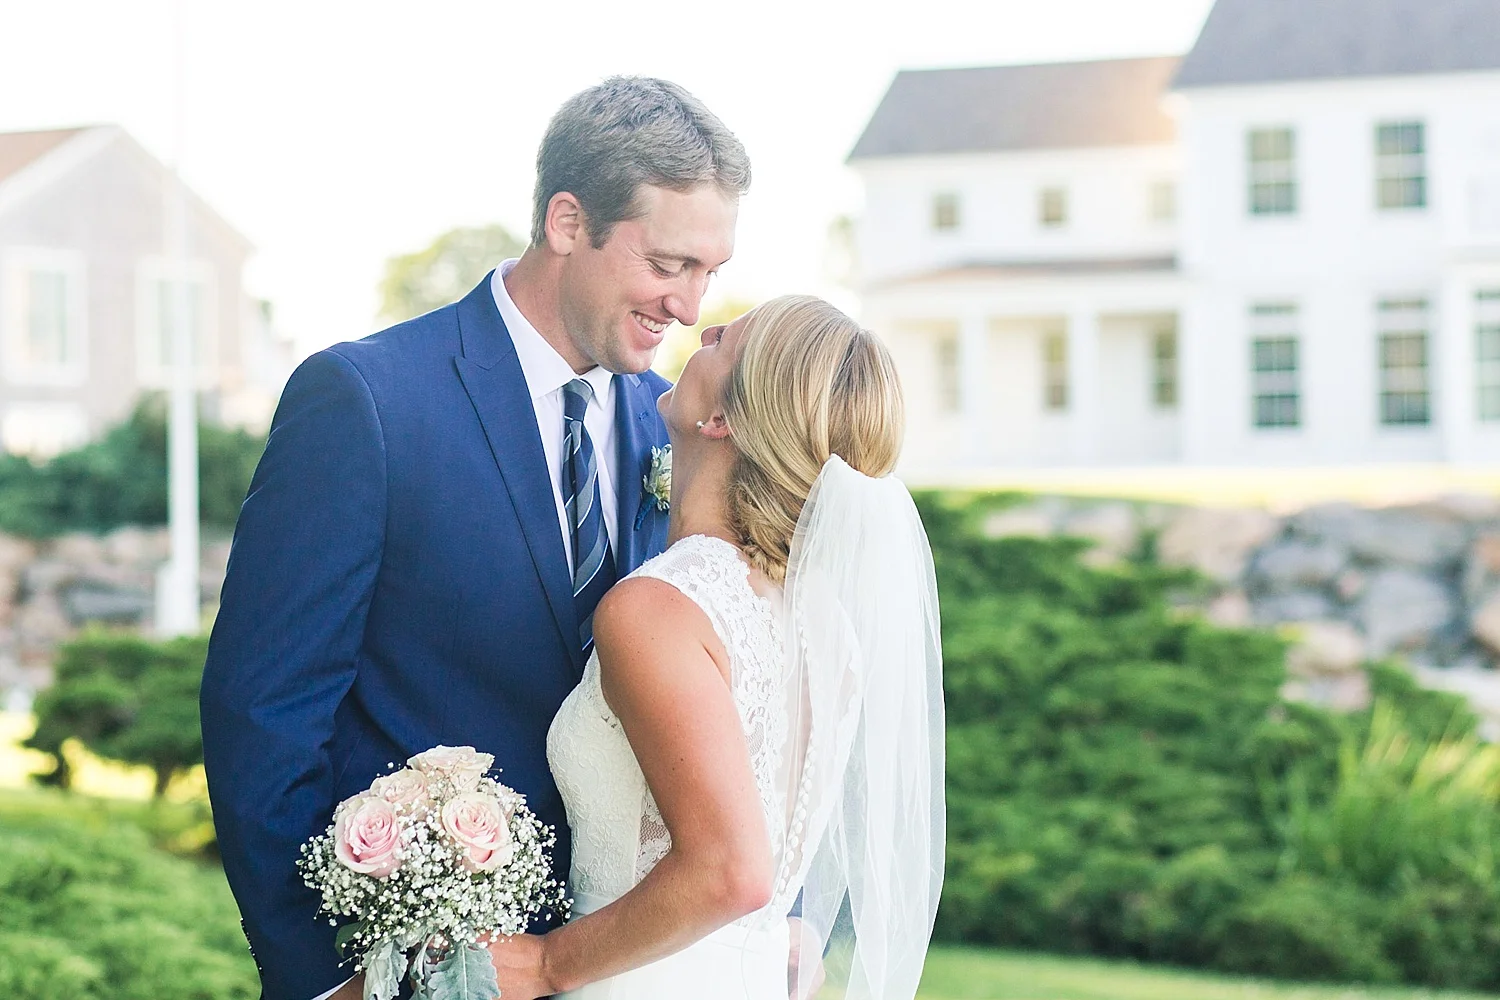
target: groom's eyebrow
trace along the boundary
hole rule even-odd
[[[691,267],[702,266],[703,262],[694,256],[663,250],[648,250],[646,255],[667,261],[679,262]]]

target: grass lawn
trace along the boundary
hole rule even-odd
[[[1407,988],[1290,984],[1269,981],[1212,976],[1193,972],[1119,962],[971,949],[942,947],[931,950],[923,978],[918,1000],[1430,1000],[1495,1000],[1490,995]]]

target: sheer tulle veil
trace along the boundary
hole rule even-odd
[[[778,882],[772,905],[791,908],[800,900],[804,955],[824,954],[831,992],[848,1000],[908,1000],[916,993],[938,903],[944,863],[944,732],[937,591],[930,548],[911,496],[899,479],[866,477],[836,456],[826,462],[801,512],[790,551],[783,606],[789,726],[779,767],[786,805],[785,826],[778,838]],[[803,981],[792,995],[805,996],[813,984]]]

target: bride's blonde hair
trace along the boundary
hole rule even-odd
[[[853,468],[874,478],[889,474],[895,467],[904,433],[904,405],[896,369],[886,346],[831,304],[812,296],[783,296],[757,307],[745,321],[740,354],[725,387],[724,414],[739,456],[728,487],[729,518],[748,560],[774,581],[784,580],[791,541],[804,503],[825,462],[835,453]]]

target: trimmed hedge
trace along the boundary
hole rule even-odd
[[[1284,646],[1272,633],[1218,628],[1179,609],[1183,592],[1199,586],[1192,575],[1154,565],[1148,553],[1118,568],[1092,569],[1077,558],[1088,543],[1073,539],[987,538],[979,528],[985,514],[1007,500],[929,494],[917,498],[932,541],[942,599],[948,727],[949,864],[937,933],[942,940],[1178,963],[1275,976],[1500,988],[1500,889],[1493,860],[1500,855],[1500,759],[1474,739],[1475,718],[1456,696],[1420,690],[1401,668],[1371,665],[1374,707],[1346,717],[1282,700]]]

